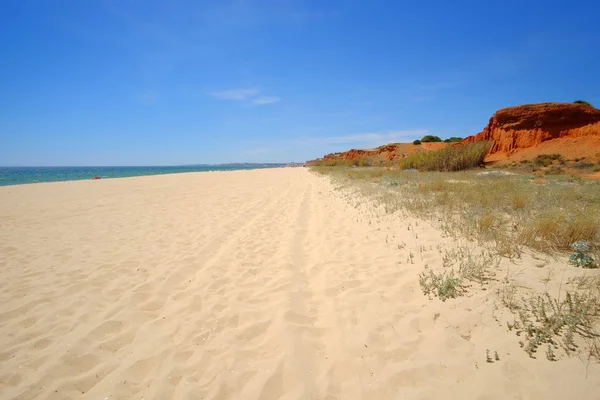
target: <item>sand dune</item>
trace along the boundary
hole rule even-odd
[[[422,296],[417,277],[424,265],[441,265],[441,254],[433,249],[455,245],[426,223],[384,215],[335,189],[328,180],[301,168],[188,174],[0,187],[0,399],[381,399],[597,399],[600,391],[599,368],[575,357],[557,362],[530,359],[519,347],[515,337],[494,320],[489,293],[481,293],[445,303]],[[485,362],[485,350],[498,351],[501,360],[490,365]],[[406,262],[412,252],[415,263]]]

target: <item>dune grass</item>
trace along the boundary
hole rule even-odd
[[[445,301],[464,295],[469,287],[468,281],[478,283],[481,288],[491,281],[498,267],[498,258],[520,259],[524,254],[565,260],[565,268],[578,268],[570,262],[568,256],[573,253],[572,243],[583,241],[590,245],[587,254],[593,261],[587,268],[600,268],[600,182],[583,180],[561,175],[518,175],[496,170],[452,172],[413,172],[391,169],[313,168],[315,172],[328,175],[341,187],[351,187],[389,213],[400,213],[427,220],[442,230],[446,236],[475,242],[486,250],[480,254],[460,247],[444,255],[444,270],[437,272],[427,268],[418,276],[423,293]],[[534,291],[518,287],[513,278],[507,280],[497,292],[498,299],[515,317],[508,327],[519,335],[521,346],[532,357],[536,357],[539,348],[544,349],[546,359],[553,361],[575,354],[582,354],[588,358],[600,361],[600,275],[583,276],[561,294]],[[541,267],[533,264],[530,268]]]
[[[465,170],[483,165],[485,157],[492,146],[492,142],[483,141],[478,142],[451,146],[434,151],[420,152],[414,153],[400,160],[399,165],[401,169],[416,169],[420,171],[460,171]]]
[[[573,180],[564,176],[546,176],[539,185],[536,177],[529,175],[478,175],[476,171],[453,173],[424,173],[385,169],[377,169],[315,168],[316,172],[330,175],[339,181],[359,186],[363,193],[375,199],[389,212],[404,210],[416,216],[433,221],[450,236],[465,237],[480,242],[492,242],[502,256],[516,257],[526,248],[546,253],[567,252],[572,244],[579,240],[589,241],[594,249],[600,247],[600,181]]]

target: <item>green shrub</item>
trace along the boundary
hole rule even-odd
[[[552,165],[549,169],[545,171],[545,174],[548,175],[560,175],[564,173],[565,172],[562,167],[556,165]]]
[[[559,161],[559,162],[563,160],[562,155],[555,153],[553,154],[542,154],[537,156],[534,160],[534,164],[540,166],[545,167],[550,165],[555,161]]]
[[[581,104],[586,106],[593,107],[589,102],[582,100],[577,100],[573,102],[576,104]]]
[[[586,169],[593,168],[595,164],[583,161],[577,161],[573,166],[574,168],[579,169]]]
[[[421,141],[417,139],[418,140],[413,141],[413,145],[421,145]]]
[[[361,167],[371,166],[371,161],[367,159],[363,158],[358,158],[360,159],[356,159],[352,160],[352,165],[356,166]]]
[[[463,139],[459,137],[451,137],[449,138],[444,140],[445,143],[454,143],[461,142]]]
[[[442,142],[441,138],[440,138],[437,136],[429,135],[425,135],[421,140],[421,142],[425,143],[430,142]]]
[[[400,161],[400,168],[405,169],[416,169],[422,171],[459,171],[477,167],[482,165],[485,157],[491,148],[492,143],[487,141],[482,141],[478,142],[451,146],[435,151],[427,151],[415,153],[405,158]]]

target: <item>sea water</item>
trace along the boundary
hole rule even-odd
[[[228,164],[226,165],[203,165],[181,166],[157,166],[97,167],[0,167],[0,186],[45,182],[67,181],[92,179],[97,176],[103,179],[108,178],[115,178],[192,172],[221,171],[244,170],[268,168],[280,167],[283,165],[277,164]]]

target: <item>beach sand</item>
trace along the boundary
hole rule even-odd
[[[417,277],[426,264],[432,269],[441,266],[440,249],[456,245],[426,222],[386,215],[303,168],[186,174],[0,187],[0,399],[440,399],[598,399],[600,395],[600,370],[597,363],[577,356],[551,363],[542,354],[533,360],[518,346],[519,338],[495,319],[493,293],[483,291],[445,302],[423,296]],[[486,350],[499,354],[500,361],[486,363]]]

